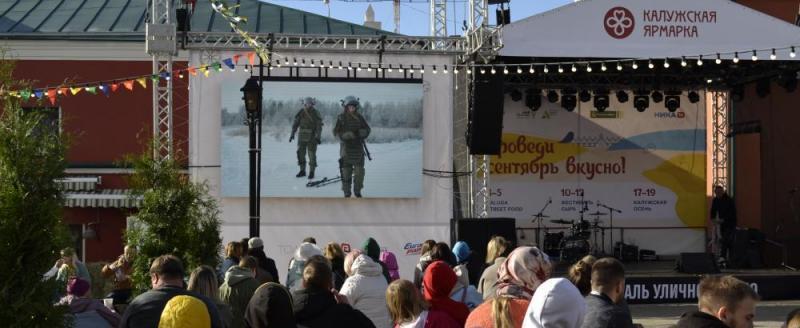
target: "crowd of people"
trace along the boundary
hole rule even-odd
[[[121,258],[103,267],[103,275],[114,279],[115,286],[111,296],[115,304],[128,304],[121,315],[90,295],[90,278],[84,266],[68,248],[46,276],[64,282],[66,294],[58,302],[68,306],[76,327],[276,327],[368,327],[427,328],[431,327],[504,328],[534,327],[577,328],[636,327],[625,299],[625,268],[621,262],[613,258],[586,257],[571,266],[566,277],[553,277],[554,264],[549,256],[536,247],[522,246],[514,248],[502,237],[494,237],[488,242],[484,268],[477,286],[470,285],[466,266],[472,255],[469,245],[459,240],[451,250],[447,243],[426,240],[412,280],[400,279],[395,254],[382,250],[375,238],[368,238],[361,249],[353,249],[347,255],[337,243],[330,243],[321,249],[311,237],[304,239],[292,256],[284,283],[280,283],[274,260],[267,258],[261,238],[255,237],[226,244],[224,261],[217,269],[202,265],[187,274],[180,258],[167,254],[156,258],[150,267],[151,289],[128,301],[131,293],[130,270],[134,251],[127,248]],[[758,296],[748,284],[732,276],[706,276],[698,284],[698,308],[677,318],[674,326],[680,328],[753,327]],[[787,316],[785,328],[800,328],[800,309]]]

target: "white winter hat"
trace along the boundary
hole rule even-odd
[[[257,237],[253,237],[249,239],[248,243],[248,247],[250,248],[254,248],[263,247],[263,242],[261,238]]]
[[[303,242],[297,249],[293,258],[298,261],[304,261],[311,257],[315,255],[323,255],[322,251],[317,245],[307,242]]]
[[[562,278],[552,278],[541,284],[536,290],[526,312],[522,327],[525,328],[577,328],[581,327],[586,311],[586,304],[584,299],[577,288],[569,280]]]

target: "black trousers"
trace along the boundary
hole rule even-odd
[[[721,229],[722,244],[721,251],[721,256],[729,260],[730,259],[729,252],[732,246],[735,232],[736,231],[735,227],[726,226],[722,226]]]

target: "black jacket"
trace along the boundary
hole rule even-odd
[[[158,327],[161,315],[168,301],[174,297],[180,295],[189,295],[197,298],[203,301],[208,308],[212,324],[212,328],[222,328],[223,326],[219,312],[214,302],[205,297],[179,287],[168,286],[151,290],[136,297],[128,306],[120,322],[120,328],[131,327],[131,328],[146,327]]]
[[[696,311],[692,311],[683,314],[677,324],[677,328],[728,328],[728,326],[717,318],[713,316],[703,312]]]
[[[631,315],[622,307],[613,303],[611,299],[605,295],[598,295],[590,294],[585,297],[587,307],[587,311],[581,328],[632,328],[633,326]]]
[[[249,249],[248,252],[249,255],[255,257],[260,267],[267,272],[272,276],[274,282],[280,283],[277,268],[275,264],[274,260],[266,256],[263,250],[263,247],[253,249]]]
[[[711,219],[715,219],[718,213],[720,219],[723,220],[722,227],[727,229],[728,228],[735,228],[737,220],[734,199],[725,194],[721,197],[713,197],[710,215]]]
[[[376,328],[370,319],[361,312],[354,309],[348,304],[338,304],[330,291],[319,290],[313,289],[304,289],[293,292],[293,299],[295,318],[299,327],[318,328],[329,327]]]

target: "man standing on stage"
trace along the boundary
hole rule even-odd
[[[715,196],[712,201],[710,216],[713,223],[715,219],[720,219],[722,244],[721,251],[721,257],[728,259],[728,254],[727,253],[731,246],[736,227],[736,211],[734,201],[725,191],[725,189],[721,186],[715,186],[714,193]]]
[[[353,194],[358,198],[362,197],[361,192],[363,185],[365,172],[364,165],[365,149],[364,140],[369,136],[371,129],[364,118],[358,111],[360,104],[358,99],[353,96],[348,96],[341,102],[345,110],[338,117],[333,133],[340,141],[340,168],[342,179],[342,188],[345,197],[351,197],[351,183]]]
[[[303,98],[303,107],[295,116],[289,141],[291,142],[295,137],[295,133],[299,130],[297,149],[298,166],[300,166],[300,170],[295,177],[301,177],[306,176],[306,153],[308,157],[309,170],[308,179],[313,179],[317,165],[316,156],[317,147],[321,142],[321,134],[323,122],[318,110],[314,108],[315,102],[314,98],[308,97]]]

